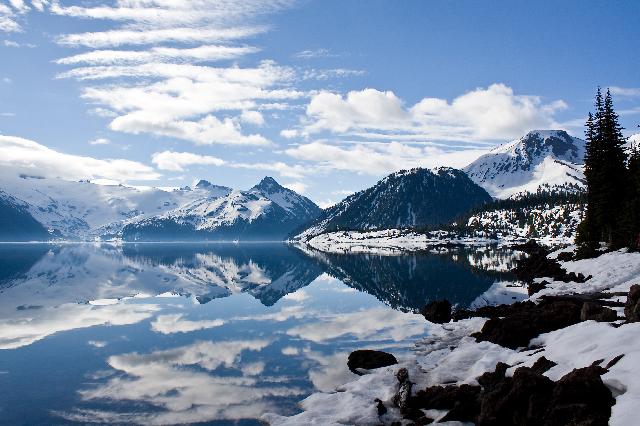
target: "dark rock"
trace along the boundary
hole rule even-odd
[[[517,244],[512,247],[513,249],[521,251],[529,254],[542,252],[545,253],[549,253],[546,249],[538,244],[536,240],[530,239],[526,243],[522,244]]]
[[[621,354],[611,359],[613,360],[609,361],[605,367],[605,369],[609,369],[618,363],[625,355],[626,354]]]
[[[538,358],[531,368],[533,371],[539,374],[543,374],[547,371],[553,367],[557,365],[558,364],[554,362],[542,356],[542,357]]]
[[[636,284],[631,286],[627,298],[624,311],[625,316],[629,322],[635,322],[640,321],[640,285]]]
[[[423,409],[449,410],[443,421],[458,421],[474,423],[479,426],[521,425],[534,426],[587,425],[591,426],[606,425],[611,413],[611,407],[615,401],[610,391],[603,383],[599,376],[608,370],[596,365],[574,370],[555,383],[541,373],[556,364],[541,356],[532,367],[521,367],[516,369],[512,377],[505,376],[508,365],[501,363],[496,364],[495,371],[485,373],[477,379],[481,387],[468,385],[435,386],[419,391],[410,400],[405,412],[405,418],[413,420],[418,424]]]
[[[387,413],[387,409],[384,405],[384,403],[379,399],[377,398],[373,401],[376,403],[376,407],[378,415],[381,416]]]
[[[549,283],[548,281],[544,280],[540,282],[532,282],[527,285],[528,295],[530,296],[546,288],[546,287]]]
[[[536,278],[548,277],[558,281],[568,282],[572,281],[577,282],[583,282],[587,279],[581,274],[569,273],[561,267],[560,263],[554,259],[548,259],[549,252],[545,249],[539,246],[535,247],[532,244],[526,251],[529,256],[519,260],[513,272],[519,280],[523,281],[531,286]],[[535,284],[530,289],[530,294],[534,294],[535,290],[540,286]]]
[[[384,367],[397,364],[397,359],[391,354],[385,352],[372,350],[356,350],[349,355],[347,365],[351,372],[360,375],[362,374],[356,370],[358,369],[372,369]]]
[[[578,300],[565,300],[543,299],[537,305],[530,302],[513,305],[513,310],[505,309],[507,315],[502,318],[493,318],[487,321],[480,332],[475,334],[476,341],[489,341],[513,349],[527,346],[532,338],[544,333],[567,327],[580,322],[582,302]]]
[[[421,313],[428,321],[435,323],[440,323],[440,324],[449,322],[451,319],[451,303],[447,300],[440,300],[438,301],[434,301],[429,303],[422,308]]]
[[[575,369],[556,382],[544,424],[549,426],[572,425],[607,425],[611,412],[611,407],[616,403],[610,391],[604,384],[600,376],[608,370],[598,366],[591,366],[585,368]]]
[[[477,425],[536,425],[540,424],[553,389],[553,381],[527,367],[519,367],[514,373],[513,377],[505,377],[500,381],[495,381],[491,387],[484,388],[481,397],[479,414],[476,421]]]
[[[509,367],[508,365],[502,362],[498,362],[495,367],[495,370],[492,372],[484,372],[481,376],[477,378],[478,383],[485,389],[489,389],[494,387],[500,382],[504,380],[506,371]]]
[[[571,252],[561,252],[556,257],[558,261],[572,261],[574,258],[575,257],[573,253]]]
[[[479,408],[478,398],[481,390],[480,386],[475,386],[464,384],[460,386],[449,386],[443,387],[437,386],[426,389],[424,395],[417,395],[417,398],[423,398],[427,400],[427,406],[436,409],[448,409],[449,411],[446,416],[441,419],[441,421],[452,421],[471,422],[474,420]]]
[[[617,320],[617,315],[616,311],[606,307],[594,302],[584,302],[581,311],[580,317],[581,321],[593,320],[603,322],[611,322]]]
[[[413,407],[410,403],[411,394],[413,383],[409,380],[409,376],[407,368],[401,368],[396,374],[399,383],[399,387],[397,392],[393,399],[393,403],[400,409],[401,413],[406,414],[411,411]]]

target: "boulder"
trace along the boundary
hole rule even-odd
[[[600,376],[606,372],[605,368],[595,365],[584,368],[575,369],[564,376],[555,384],[544,424],[550,426],[573,425],[607,425],[611,412],[611,407],[616,403],[610,391],[604,384]]]
[[[451,303],[447,300],[441,300],[435,301],[429,303],[422,308],[421,313],[428,321],[441,324],[444,323],[448,323],[451,319]]]
[[[573,370],[555,383],[541,372],[556,364],[541,356],[532,367],[521,367],[516,369],[512,377],[505,376],[508,365],[501,363],[496,364],[495,371],[485,373],[477,379],[480,386],[467,385],[433,386],[419,391],[411,398],[405,412],[405,417],[420,425],[422,409],[449,410],[440,421],[457,421],[473,423],[479,426],[518,425],[542,425],[546,426],[577,425],[591,426],[606,425],[611,413],[611,407],[616,401],[599,376],[608,370],[597,365]]]
[[[488,341],[508,348],[515,349],[528,346],[531,339],[541,334],[567,327],[580,322],[582,300],[565,300],[543,299],[539,304],[525,303],[519,304],[514,310],[504,309],[508,314],[501,318],[493,318],[487,321],[480,332],[473,335],[477,341]]]
[[[406,414],[410,412],[410,400],[413,383],[409,380],[409,376],[407,368],[402,368],[396,372],[396,377],[399,383],[397,392],[393,399],[393,403],[400,409],[401,413]],[[418,418],[420,413],[414,413],[418,414]]]
[[[362,374],[356,369],[366,369],[366,370],[384,367],[397,364],[397,359],[391,354],[385,352],[373,350],[356,350],[349,355],[347,364],[349,369],[354,373],[360,375]]]
[[[617,320],[617,313],[612,309],[603,306],[597,303],[593,302],[585,302],[582,307],[580,317],[581,321],[592,320],[602,322],[611,322]]]
[[[628,294],[627,299],[625,306],[624,311],[625,316],[629,322],[635,322],[640,321],[640,285],[636,284],[631,286]]]

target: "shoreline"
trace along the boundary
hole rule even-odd
[[[603,254],[596,258],[558,262],[566,272],[591,276],[582,283],[571,281],[565,282],[542,277],[534,278],[533,283],[546,282],[545,287],[526,298],[501,320],[475,316],[441,324],[429,323],[429,336],[416,342],[413,355],[399,359],[397,365],[368,370],[365,375],[336,389],[334,393],[316,393],[301,401],[302,412],[289,418],[267,413],[262,419],[273,425],[291,425],[304,423],[341,424],[424,424],[452,419],[446,417],[452,410],[431,401],[419,409],[399,408],[396,394],[402,386],[395,375],[404,368],[413,386],[412,401],[415,406],[416,395],[432,394],[442,388],[454,393],[462,389],[474,389],[477,398],[486,389],[480,385],[484,377],[493,377],[511,383],[524,374],[535,374],[535,378],[547,383],[547,391],[559,383],[564,384],[578,376],[590,376],[596,384],[600,381],[614,400],[607,421],[612,425],[633,424],[634,403],[640,398],[640,383],[635,384],[633,377],[640,373],[640,342],[636,342],[640,329],[640,324],[626,320],[623,307],[631,286],[640,283],[640,254],[622,250]],[[584,298],[574,303],[574,318],[560,327],[550,329],[531,338],[526,345],[511,347],[493,342],[484,326],[492,321],[500,327],[527,327],[512,322],[532,305],[536,307],[561,301],[563,297]],[[616,319],[599,317],[592,312],[582,316],[587,302],[615,311]],[[565,249],[547,255],[549,259],[556,259]],[[500,379],[499,368],[505,369]],[[546,363],[546,370],[539,367]]]

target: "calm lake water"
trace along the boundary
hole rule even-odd
[[[257,419],[264,413],[294,414],[299,411],[297,403],[315,390],[330,391],[354,378],[345,365],[348,354],[356,348],[376,348],[399,355],[410,350],[415,340],[426,334],[426,320],[414,312],[430,300],[445,298],[466,307],[498,281],[508,280],[515,253],[494,248],[445,250],[400,256],[330,255],[279,244],[150,244],[117,246],[80,244],[76,245],[0,245],[0,423],[13,425],[119,423],[168,424],[260,424]]]

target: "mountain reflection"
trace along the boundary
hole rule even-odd
[[[0,372],[0,409],[7,424],[44,424],[185,424],[258,425],[264,412],[286,415],[298,412],[298,402],[317,389],[330,392],[354,378],[345,361],[352,350],[366,348],[385,350],[402,357],[431,327],[420,314],[411,313],[430,300],[442,297],[466,306],[497,282],[510,278],[507,273],[518,253],[493,248],[451,249],[397,256],[355,255],[332,255],[283,244],[142,244],[109,245],[71,244],[65,245],[3,246],[5,255],[0,284]],[[42,387],[57,392],[41,392]]]
[[[271,306],[283,297],[308,285],[323,273],[327,273],[355,289],[372,295],[395,309],[416,310],[430,300],[446,298],[455,303],[466,306],[497,281],[511,280],[510,270],[518,254],[510,250],[493,248],[456,248],[397,256],[386,256],[367,254],[328,254],[282,244],[127,244],[122,246],[97,245],[5,245],[1,247],[0,282],[0,314],[17,309],[119,299],[143,295],[152,296],[169,293],[192,297],[201,304],[237,293],[248,293],[266,306]]]
[[[508,272],[514,267],[515,260],[520,257],[518,253],[511,250],[492,247],[474,248],[452,247],[429,252],[412,253],[400,256],[389,256],[373,254],[331,254],[312,251],[308,253],[323,263],[326,272],[353,288],[370,294],[395,309],[417,311],[429,301],[446,299],[461,306],[467,307],[481,294],[497,281],[513,280],[512,274]]]
[[[201,303],[236,292],[247,292],[267,306],[271,306],[285,295],[308,285],[323,272],[319,264],[302,253],[285,244],[218,244],[214,245],[202,244],[198,245],[172,244],[135,244],[122,247],[125,257],[139,264],[161,267],[181,277],[205,285],[213,285],[230,290],[226,295],[216,292],[199,294],[195,297]]]

